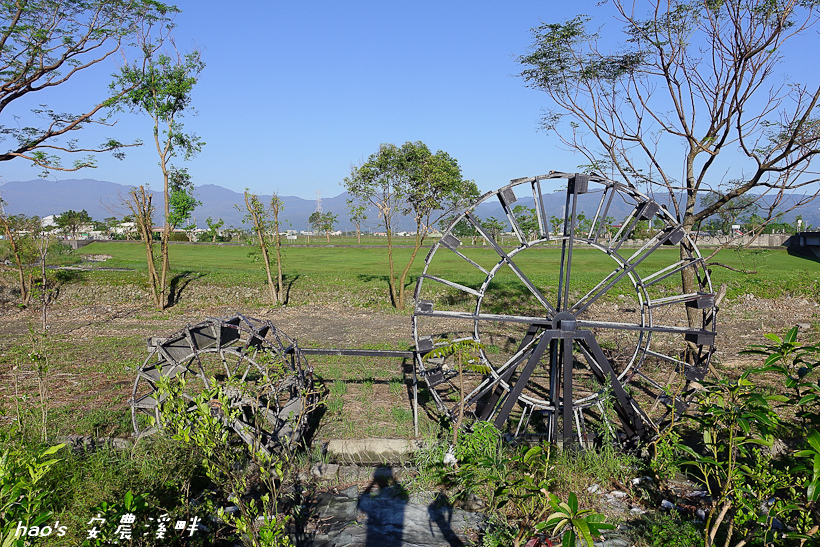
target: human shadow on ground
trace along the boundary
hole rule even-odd
[[[454,510],[452,503],[444,493],[439,492],[433,501],[428,507],[428,513],[432,527],[433,522],[437,526],[444,540],[452,547],[464,547],[464,544],[452,528],[452,519]]]
[[[426,506],[410,502],[409,493],[403,485],[395,479],[391,467],[383,467],[375,469],[371,483],[360,493],[357,505],[358,511],[367,514],[365,547],[401,547],[407,545],[445,545],[452,547],[465,547],[464,543],[453,529],[452,522],[454,511],[452,504],[445,494],[440,493]]]
[[[405,488],[395,479],[391,468],[382,466],[375,470],[371,482],[360,495],[357,504],[358,509],[367,515],[367,533],[365,547],[401,547],[404,525],[404,514],[408,499],[408,494]]]

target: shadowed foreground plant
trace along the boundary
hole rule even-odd
[[[228,380],[226,387],[212,379],[208,388],[191,398],[184,396],[186,382],[183,377],[176,377],[174,384],[164,377],[158,382],[157,391],[165,400],[161,410],[162,425],[174,439],[193,445],[201,454],[203,467],[208,477],[239,510],[235,514],[220,507],[217,512],[219,517],[243,536],[243,540],[253,547],[290,546],[291,542],[285,528],[290,517],[277,513],[281,494],[281,483],[290,464],[288,447],[284,447],[278,455],[272,456],[258,446],[252,447],[235,438],[228,425],[239,418],[243,410],[233,402],[249,395],[246,382]],[[247,494],[255,487],[263,493],[257,497]],[[258,484],[252,484],[251,475],[258,472]],[[237,398],[227,395],[239,389],[242,396]],[[265,378],[259,383],[266,386],[269,380]]]

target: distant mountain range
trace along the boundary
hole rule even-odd
[[[123,201],[127,197],[131,187],[111,182],[88,179],[71,179],[56,181],[38,179],[29,181],[10,181],[0,186],[0,196],[6,203],[5,208],[8,213],[44,216],[61,213],[71,209],[79,211],[85,209],[94,220],[102,220],[109,217],[121,217],[129,213]],[[196,198],[203,203],[194,210],[193,217],[199,227],[206,228],[206,218],[225,220],[224,227],[242,226],[245,213],[244,195],[217,185],[202,185],[195,188]],[[282,218],[287,220],[291,229],[308,230],[308,218],[316,209],[316,202],[293,196],[280,196],[284,204]],[[347,218],[346,209],[347,193],[322,199],[323,211],[337,213],[340,222],[339,229],[353,229]],[[152,191],[155,206],[161,207],[162,199],[160,191]],[[262,202],[268,204],[272,195],[260,195]],[[155,222],[160,223],[159,213],[155,213]]]
[[[4,200],[6,213],[46,216],[70,210],[86,210],[93,219],[100,220],[110,217],[122,217],[128,212],[122,201],[128,194],[130,187],[116,183],[89,179],[71,179],[59,181],[37,179],[29,181],[10,181],[0,185],[0,197]],[[202,185],[195,188],[196,198],[203,203],[194,211],[193,216],[199,227],[206,228],[206,218],[223,219],[226,227],[243,227],[244,207],[244,194],[215,185]],[[282,229],[308,230],[308,217],[317,209],[316,201],[292,196],[280,196],[284,205],[282,217],[286,221]],[[348,193],[322,198],[323,212],[332,212],[338,215],[337,229],[354,230],[347,211]],[[820,225],[820,201],[785,214],[785,221],[790,222],[799,214],[803,214],[804,224]],[[476,213],[479,218],[495,217],[501,221],[506,218],[498,200],[490,199],[477,208]],[[580,196],[578,212],[585,211],[588,217],[594,214],[600,198],[599,191]],[[544,200],[546,216],[563,216],[564,192],[554,194],[555,199]],[[632,209],[630,204],[613,202],[610,215],[620,220]],[[416,229],[411,217],[400,217],[397,229],[409,231]],[[366,225],[378,232],[376,212],[371,211]],[[521,197],[514,205],[533,206],[533,197]],[[161,195],[154,191],[154,204],[161,204]],[[271,195],[261,195],[263,203],[269,202]],[[154,222],[160,222],[157,215]]]

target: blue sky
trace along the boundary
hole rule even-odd
[[[230,5],[209,0],[180,1],[174,36],[179,51],[201,48],[207,66],[193,94],[198,116],[184,118],[186,128],[197,133],[207,143],[199,157],[186,164],[196,185],[216,184],[241,192],[246,186],[258,193],[274,192],[314,199],[318,190],[326,197],[342,193],[341,180],[384,142],[424,141],[432,150],[445,150],[458,160],[466,178],[474,179],[482,191],[497,189],[511,179],[555,170],[574,171],[585,159],[560,149],[557,138],[537,130],[542,108],[547,105],[546,94],[524,87],[516,57],[526,52],[531,40],[529,29],[544,21],[561,21],[581,13],[596,16],[595,26],[606,23],[603,32],[621,27],[611,16],[611,8],[591,1],[439,2],[240,1]],[[52,172],[51,179],[92,178],[127,184],[162,185],[148,118],[122,112],[115,127],[100,131],[92,127],[79,134],[82,143],[95,144],[110,134],[123,140],[144,139],[146,146],[129,150],[123,162],[101,154],[97,168],[73,173]],[[35,99],[57,110],[76,111],[104,94],[117,63],[113,61]],[[0,164],[0,182],[35,179],[41,171],[20,159]],[[20,103],[17,114],[26,115]]]
[[[181,1],[174,34],[179,51],[201,48],[207,66],[193,94],[198,115],[182,120],[207,143],[200,156],[187,164],[196,185],[216,184],[240,191],[247,187],[266,194],[272,191],[313,199],[319,189],[325,197],[342,193],[340,183],[354,165],[364,160],[384,142],[424,141],[432,150],[445,150],[459,161],[465,177],[474,179],[483,191],[498,188],[513,178],[557,170],[573,170],[581,161],[557,149],[555,139],[538,131],[539,114],[545,100],[541,93],[524,87],[516,60],[530,44],[529,29],[543,20],[556,20],[595,10],[595,2],[422,2],[281,2],[241,1],[232,5],[211,1]],[[161,185],[154,148],[130,149],[122,162],[101,154],[97,168],[73,173],[52,172],[51,179],[92,178],[128,184],[150,183],[155,188]],[[80,107],[104,93],[116,64],[112,62],[36,99],[56,109]],[[97,143],[106,135],[150,141],[150,120],[134,114],[118,114],[116,127],[102,131],[87,129],[79,136],[82,142]],[[0,165],[0,181],[31,180],[41,172],[21,159]]]

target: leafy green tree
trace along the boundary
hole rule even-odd
[[[327,212],[320,215],[319,221],[318,223],[319,229],[325,233],[328,244],[329,242],[329,234],[333,231],[339,215],[336,215],[331,212]]]
[[[794,223],[794,232],[797,233],[803,231],[812,231],[812,225],[805,222],[802,215],[796,215]]]
[[[553,215],[548,218],[553,233],[557,235],[563,233],[564,218]]]
[[[320,231],[322,213],[318,211],[314,211],[308,218],[308,222],[313,231],[317,233]]]
[[[79,229],[84,226],[92,223],[92,219],[85,209],[78,212],[73,210],[69,210],[55,217],[54,221],[58,229],[67,234],[71,234],[72,238],[76,240]]]
[[[124,144],[112,138],[92,147],[82,147],[73,140],[62,140],[89,124],[110,126],[108,107],[133,87],[127,86],[98,102],[92,101],[78,113],[56,112],[43,104],[46,100],[42,93],[71,81],[75,83],[82,73],[96,71],[96,66],[131,46],[141,53],[158,46],[170,28],[170,18],[178,9],[154,0],[92,0],[80,2],[69,2],[57,0],[0,1],[0,116],[8,108],[20,104],[36,104],[29,121],[19,122],[17,116],[6,115],[5,121],[0,121],[0,137],[8,139],[7,149],[0,149],[0,162],[22,157],[45,170],[72,171],[94,165],[93,153],[111,151],[119,158]],[[85,154],[70,166],[63,166],[60,156],[66,154]]]
[[[522,205],[518,205],[513,208],[513,212],[521,229],[525,232],[525,237],[530,240],[535,239],[538,233],[539,225],[536,210],[533,208]]]
[[[350,220],[356,228],[357,239],[357,243],[361,244],[361,226],[367,218],[365,205],[356,203],[352,200],[348,200],[347,203],[350,216]]]
[[[169,180],[170,188],[170,217],[168,221],[172,230],[181,226],[190,219],[195,208],[201,205],[201,201],[197,200],[194,195],[194,187],[187,170],[183,168],[181,169],[172,168],[170,174]]]
[[[505,223],[500,221],[494,217],[489,217],[482,222],[482,226],[490,235],[494,240],[499,240],[500,235],[506,227]]]
[[[584,213],[578,213],[576,216],[576,222],[575,226],[576,236],[582,237],[587,235],[591,229],[592,223],[592,219],[587,217]]]
[[[206,218],[206,224],[208,227],[208,231],[203,234],[203,237],[210,238],[211,242],[216,242],[218,237],[220,237],[220,229],[224,224],[224,219],[218,219],[217,221],[213,221],[211,217]]]
[[[568,148],[583,154],[590,165],[604,157],[616,176],[631,183],[645,183],[669,195],[670,207],[687,232],[751,190],[780,195],[800,188],[808,190],[802,204],[816,196],[816,170],[810,166],[820,147],[816,107],[820,98],[820,86],[806,86],[791,78],[784,84],[780,66],[787,42],[798,41],[817,21],[820,8],[816,3],[785,0],[752,0],[652,2],[640,6],[616,0],[612,4],[623,27],[621,35],[610,35],[604,45],[587,26],[591,19],[580,15],[566,21],[543,23],[532,30],[534,42],[529,52],[519,58],[526,85],[544,92],[550,101],[542,124],[547,131],[554,131]],[[682,269],[684,291],[691,293],[698,289],[693,269]],[[725,177],[727,168],[744,177],[723,188],[709,186]],[[706,191],[716,191],[716,199],[705,206],[697,201]]]
[[[344,186],[356,202],[372,204],[378,212],[381,223],[387,234],[389,272],[388,281],[391,299],[394,306],[403,310],[405,303],[405,282],[410,269],[423,243],[430,231],[438,222],[460,206],[475,200],[479,193],[474,182],[462,179],[460,168],[456,160],[443,151],[432,153],[427,146],[420,142],[407,142],[401,147],[391,144],[382,144],[378,152],[373,154],[362,165],[352,167],[350,176],[344,180]],[[412,216],[416,225],[416,232],[413,250],[409,259],[401,274],[397,276],[393,256],[393,236],[395,220],[398,214],[407,214]]]
[[[169,247],[170,234],[174,225],[183,221],[193,209],[195,201],[191,193],[191,182],[186,170],[172,165],[173,159],[180,156],[187,161],[200,152],[204,143],[197,135],[184,132],[183,126],[179,120],[192,110],[192,91],[204,66],[198,50],[188,54],[172,56],[164,54],[149,58],[143,66],[127,65],[122,68],[113,88],[122,90],[123,97],[119,104],[123,108],[148,115],[152,123],[153,139],[159,158],[159,165],[163,174],[164,224],[161,240],[161,268],[158,287],[158,292],[155,296],[157,307],[161,310],[167,306],[165,298],[168,288],[168,275],[170,270]],[[172,203],[172,196],[177,200]]]
[[[113,217],[106,217],[102,222],[101,230],[105,233],[106,237],[111,238],[113,237],[114,233],[113,229],[121,224],[124,220],[120,221],[117,217],[111,216]]]

